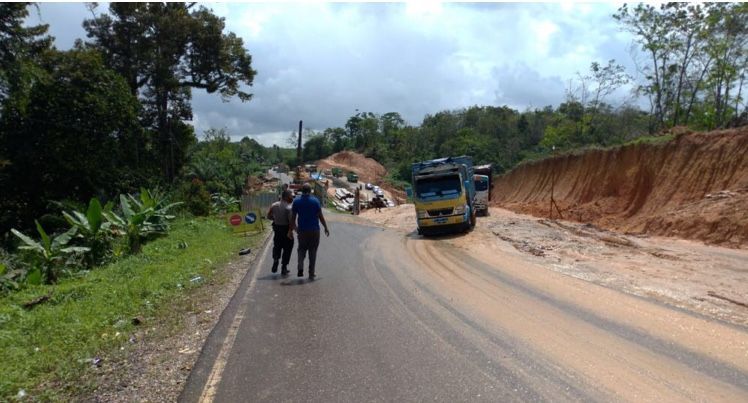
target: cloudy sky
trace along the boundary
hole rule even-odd
[[[302,119],[305,127],[317,130],[341,126],[357,110],[377,113],[400,112],[409,124],[419,125],[426,114],[476,105],[505,105],[521,110],[561,103],[570,80],[579,72],[586,73],[594,60],[603,64],[612,58],[624,65],[629,73],[634,74],[630,35],[622,31],[611,16],[619,6],[612,3],[586,4],[438,3],[313,3],[293,4],[255,3],[206,3],[216,14],[225,17],[227,28],[243,38],[258,72],[252,89],[254,99],[246,104],[234,99],[225,104],[218,96],[194,91],[194,124],[199,134],[209,127],[226,128],[237,139],[249,134],[265,145],[283,144]],[[75,39],[86,37],[80,22],[91,15],[83,3],[42,3],[38,12],[33,11],[29,23],[47,22],[60,50],[71,47]],[[104,12],[107,5],[101,5],[97,12]]]

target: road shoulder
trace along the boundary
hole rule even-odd
[[[233,296],[241,291],[245,281],[249,278],[270,237],[266,236],[253,246],[250,254],[240,256],[218,270],[210,281],[174,303],[172,307],[148,323],[130,339],[131,348],[124,348],[103,359],[101,367],[90,381],[96,383],[97,387],[84,401],[108,402],[153,401],[177,401],[202,356],[210,337],[220,330],[221,320],[230,308]]]

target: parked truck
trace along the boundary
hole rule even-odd
[[[412,164],[412,179],[413,197],[417,218],[417,232],[422,235],[429,235],[438,233],[457,232],[467,231],[475,225],[476,219],[474,204],[475,191],[472,159],[467,156],[443,158],[419,162]]]
[[[359,178],[358,175],[351,171],[347,173],[347,179],[349,183],[357,183]]]
[[[479,175],[477,174],[472,177],[474,178],[475,190],[474,207],[475,205],[476,214],[484,216],[488,215],[488,203],[490,195],[489,184],[489,176],[485,175]]]

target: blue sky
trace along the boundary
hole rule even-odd
[[[226,104],[217,96],[194,91],[194,124],[199,135],[209,127],[226,127],[235,139],[248,135],[267,145],[276,143],[282,146],[301,118],[307,128],[318,130],[342,125],[357,110],[379,113],[400,112],[409,124],[420,124],[425,114],[477,105],[506,105],[521,110],[560,104],[577,72],[586,73],[594,60],[603,64],[612,59],[625,66],[630,74],[635,75],[631,36],[621,30],[611,16],[620,5],[612,3],[579,4],[487,3],[476,4],[419,2],[415,3],[202,3],[226,19],[227,28],[243,38],[258,73],[252,88],[253,100],[245,104],[235,98]],[[40,21],[50,24],[50,32],[61,50],[71,47],[75,39],[86,37],[80,23],[91,16],[84,3],[41,3],[38,14],[33,9],[30,24]],[[620,92],[611,102],[622,102],[627,93]],[[103,2],[96,12],[106,12],[107,6]]]

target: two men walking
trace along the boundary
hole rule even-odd
[[[308,276],[310,280],[314,280],[315,276],[316,254],[319,245],[320,235],[320,221],[324,227],[325,235],[329,237],[329,230],[323,214],[319,200],[311,194],[311,188],[310,184],[303,184],[302,189],[302,195],[298,197],[289,205],[291,198],[291,190],[285,190],[282,195],[282,200],[273,204],[268,213],[268,218],[273,219],[274,238],[273,257],[274,261],[272,271],[276,273],[278,261],[282,252],[282,275],[288,275],[287,266],[293,246],[293,231],[297,231],[298,243],[298,257],[297,274],[299,278],[304,276],[304,261],[308,252],[309,256]],[[288,226],[283,225],[283,218],[276,222],[278,216],[288,217]],[[290,216],[285,215],[285,211],[290,211]],[[276,211],[284,212],[284,214],[276,214]]]
[[[293,237],[287,237],[289,231],[292,218],[292,208],[293,196],[291,190],[283,189],[280,200],[272,204],[268,211],[267,218],[273,221],[272,227],[274,232],[272,258],[273,256],[273,265],[271,271],[276,274],[278,268],[279,260],[281,260],[281,275],[285,276],[289,273],[287,266],[290,260],[294,242]]]

